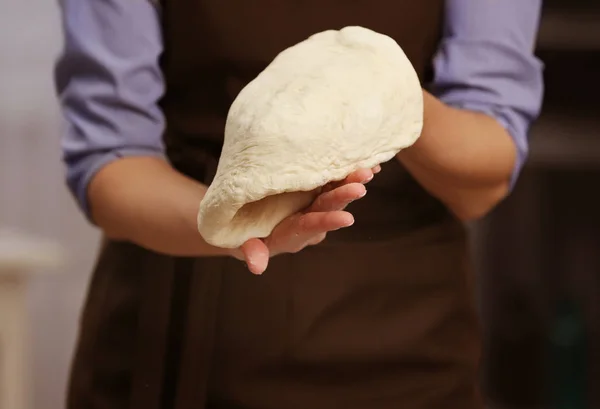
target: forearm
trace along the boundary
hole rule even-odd
[[[398,158],[412,175],[433,195],[440,199],[460,218],[464,220],[476,219],[484,215],[500,201],[508,192],[510,179],[516,159],[516,148],[508,132],[494,119],[484,114],[476,113],[449,107],[424,90],[424,125],[421,137],[413,146],[399,153]]]
[[[115,161],[102,168],[89,183],[88,196],[93,220],[109,238],[131,241],[146,248],[162,253],[183,256],[208,256],[228,254],[228,250],[212,247],[205,242],[197,231],[196,218],[199,204],[205,193],[207,187],[177,172],[163,159],[147,157],[131,157]]]

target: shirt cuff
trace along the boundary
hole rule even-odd
[[[450,38],[443,41],[434,59],[435,77],[430,91],[446,104],[458,108],[483,113],[497,120],[506,130],[514,142],[517,152],[516,162],[510,180],[511,191],[528,156],[528,135],[530,126],[540,113],[543,90],[542,74],[543,64],[528,50],[518,48],[500,39],[493,41],[473,41]]]

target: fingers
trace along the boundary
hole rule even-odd
[[[374,173],[371,169],[359,169],[346,177],[342,182],[343,184],[354,183],[363,183],[363,184],[367,183],[373,179]]]
[[[265,271],[268,265],[269,257],[282,253],[295,253],[310,245],[316,245],[324,240],[328,232],[351,226],[354,222],[354,218],[350,213],[343,211],[328,211],[326,212],[312,212],[304,214],[297,214],[288,218],[277,227],[269,237],[264,240],[252,239],[243,244],[240,249],[251,273],[259,275]]]
[[[293,253],[298,252],[308,246],[318,244],[324,240],[328,232],[338,230],[342,228],[351,226],[354,222],[354,218],[350,213],[343,211],[333,211],[335,212],[314,213],[310,213],[300,216],[292,228],[294,233],[286,244],[288,251]]]
[[[360,169],[354,172],[349,175],[344,179],[340,181],[335,182],[331,182],[326,185],[321,189],[321,193],[333,190],[341,186],[352,183],[357,183],[366,184],[370,182],[373,178],[375,173],[377,173],[382,169],[378,164],[375,168],[371,169]]]
[[[315,236],[310,240],[307,243],[308,246],[311,246],[319,244],[324,241],[326,237],[326,233],[323,233]]]
[[[295,232],[296,237],[303,236],[305,242],[307,242],[311,240],[313,236],[317,236],[332,231],[338,230],[342,228],[351,226],[354,222],[353,215],[345,211],[331,211],[329,212],[313,212],[302,215],[298,218],[295,228],[296,234]]]
[[[366,193],[366,189],[364,185],[360,183],[350,183],[342,186],[330,191],[320,194],[308,210],[308,212],[328,212],[332,211],[343,210],[347,205],[353,201],[364,197]]]
[[[320,240],[328,232],[351,226],[354,222],[354,218],[350,213],[343,211],[334,211],[330,212],[312,212],[304,214],[297,214],[283,221],[265,241],[271,255],[282,253],[293,253],[299,251],[311,243]]]
[[[328,232],[351,226],[354,222],[353,215],[342,210],[350,203],[365,196],[366,192],[365,184],[372,180],[375,174],[381,172],[381,166],[378,165],[371,169],[360,169],[347,176],[343,181],[330,183],[321,189],[321,193],[305,213],[291,216],[278,225],[271,235],[266,240],[254,239],[248,240],[240,249],[241,254],[236,258],[243,258],[246,262],[249,269],[253,274],[261,274],[266,270],[270,256],[287,252],[296,252],[310,245],[316,245],[324,240]]]
[[[240,247],[249,270],[254,274],[260,275],[266,270],[269,259],[269,249],[263,241],[259,239],[250,239]]]

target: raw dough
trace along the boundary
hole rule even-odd
[[[319,33],[281,52],[268,67],[242,90],[230,108],[225,129],[224,143],[215,178],[200,205],[197,228],[207,243],[224,248],[240,247],[247,239],[267,237],[284,218],[308,206],[315,196],[314,190],[331,181],[341,180],[358,168],[369,168],[393,158],[400,150],[413,144],[420,135],[423,119],[422,91],[416,72],[402,50],[393,39],[365,28],[353,26]]]

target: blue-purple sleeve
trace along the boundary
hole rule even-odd
[[[528,134],[530,126],[540,113],[543,96],[543,64],[533,55],[542,5],[542,0],[446,0],[445,23],[443,38],[434,60],[434,78],[431,90],[433,94],[446,103],[452,106],[485,113],[495,118],[507,131],[513,139],[517,149],[517,161],[511,180],[512,188],[527,157],[528,151]]]
[[[55,73],[55,80],[65,122],[65,127],[62,141],[63,157],[67,167],[67,184],[88,217],[90,211],[87,199],[87,186],[96,172],[111,161],[124,156],[164,156],[162,137],[164,126],[164,118],[158,103],[164,91],[164,83],[159,63],[159,57],[162,51],[162,37],[159,10],[150,0],[62,0],[61,7],[64,35],[64,49],[57,62]]]

